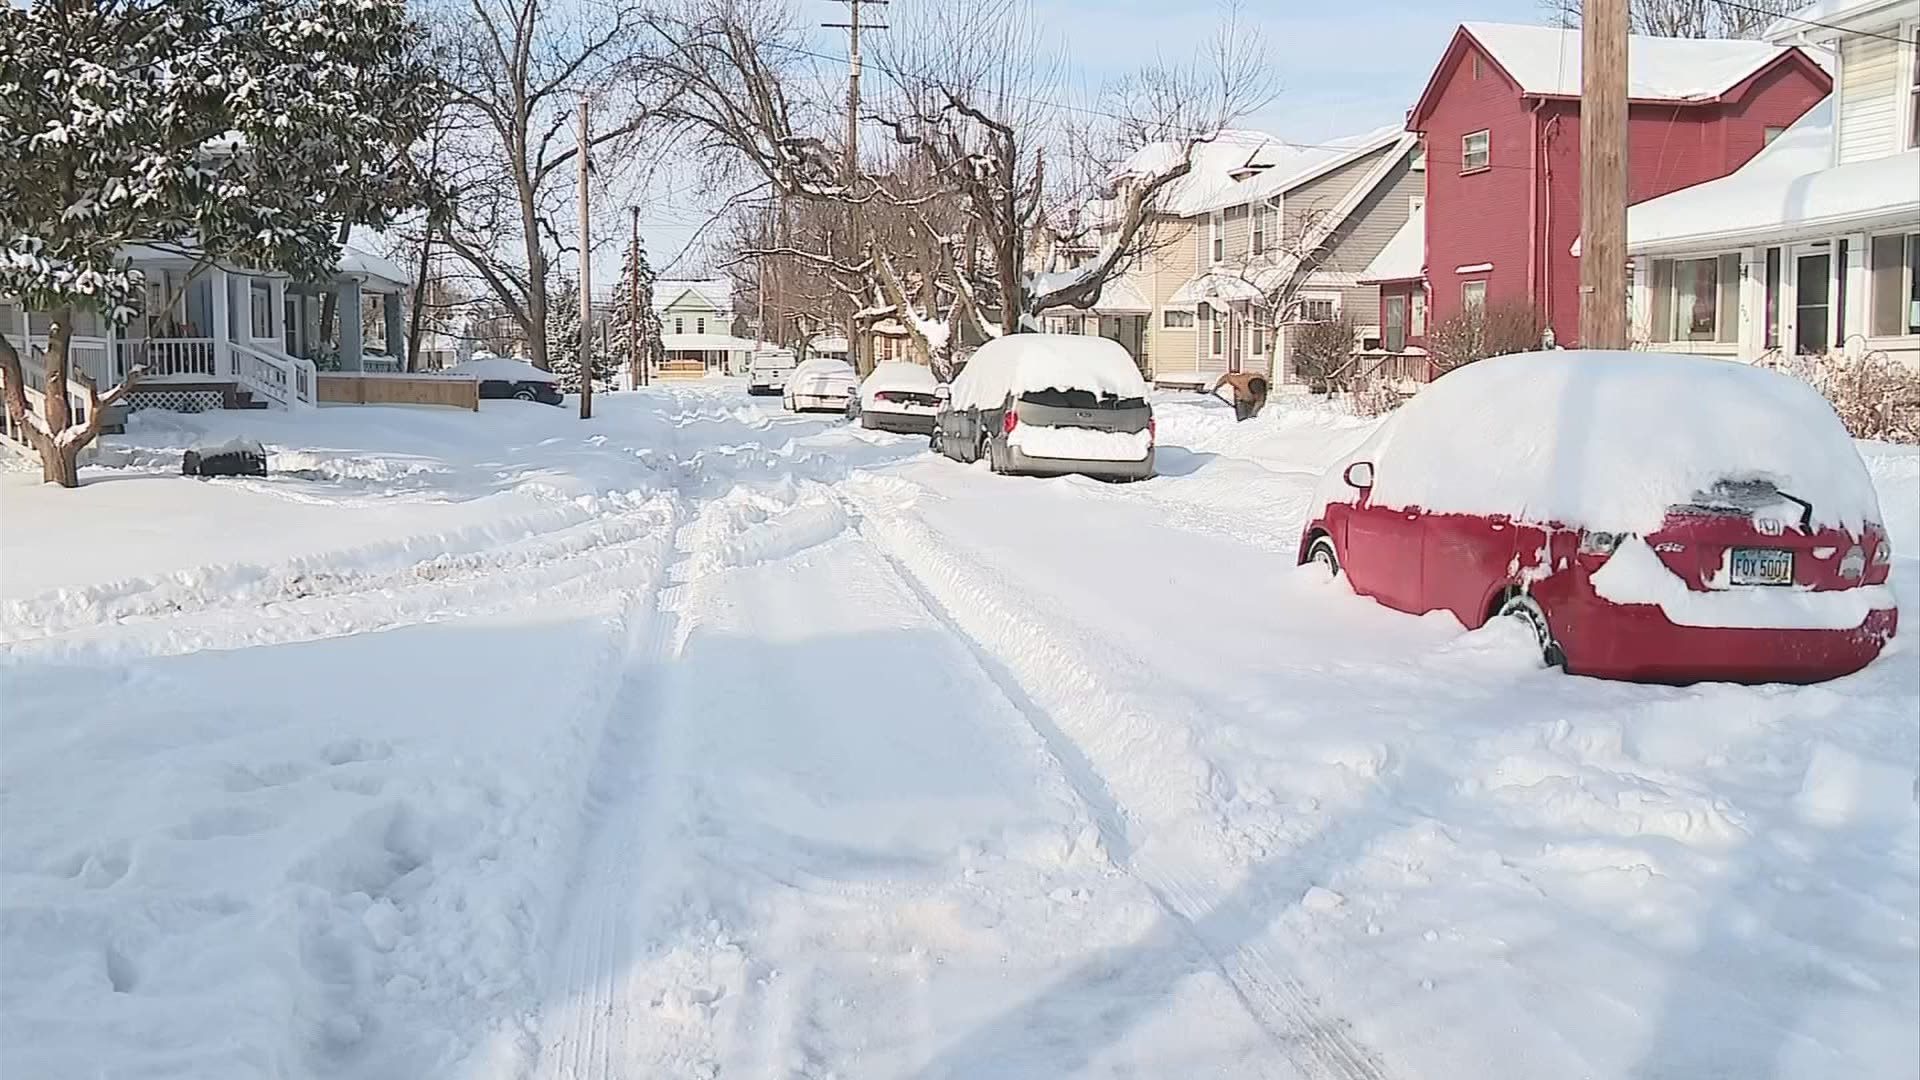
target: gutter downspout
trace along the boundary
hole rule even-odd
[[[1532,138],[1530,142],[1528,224],[1529,246],[1527,262],[1527,285],[1529,297],[1538,302],[1538,276],[1541,244],[1539,238],[1538,218],[1541,198],[1541,168],[1543,151],[1540,112],[1545,103],[1544,99],[1536,99],[1530,114]]]
[[[1542,147],[1544,167],[1543,212],[1543,235],[1540,242],[1544,250],[1541,257],[1542,291],[1540,305],[1543,320],[1548,327],[1553,326],[1553,308],[1552,271],[1554,251],[1551,230],[1552,212],[1551,193],[1552,173],[1550,146],[1559,128],[1560,115],[1556,115],[1547,121]]]

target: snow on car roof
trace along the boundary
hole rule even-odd
[[[1350,459],[1374,462],[1373,503],[1445,513],[1504,514],[1519,519],[1640,533],[1658,530],[1670,508],[1727,479],[1766,479],[1784,493],[1812,502],[1814,523],[1853,529],[1882,520],[1872,479],[1831,405],[1807,384],[1788,375],[1731,361],[1657,353],[1569,350],[1498,357],[1443,375],[1404,406]],[[1318,503],[1352,495],[1336,468],[1323,480]]]
[[[936,386],[938,381],[929,367],[911,362],[894,361],[878,364],[862,383],[863,387],[879,390],[902,390],[931,392]]]
[[[517,382],[557,382],[559,378],[552,373],[538,369],[526,361],[496,356],[473,357],[475,358],[449,366],[445,371],[452,374],[473,376],[478,379]]]
[[[952,384],[952,407],[963,409],[995,408],[1009,396],[1035,391],[1078,389],[1125,398],[1145,398],[1149,390],[1131,356],[1116,342],[1102,337],[1033,333],[1020,333],[999,338],[982,345]]]
[[[846,360],[835,357],[814,356],[799,364],[794,371],[794,375],[807,374],[824,374],[842,370],[849,374],[855,374],[853,365]]]

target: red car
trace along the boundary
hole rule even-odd
[[[1851,441],[1824,399],[1788,376],[1725,361],[1655,354],[1564,351],[1485,360],[1443,376],[1390,417],[1372,439],[1326,477],[1300,541],[1298,559],[1344,575],[1355,591],[1408,613],[1450,610],[1470,630],[1500,616],[1520,617],[1532,629],[1548,663],[1577,674],[1655,682],[1814,682],[1855,672],[1873,660],[1896,631],[1896,609],[1888,580],[1892,554],[1870,478]]]

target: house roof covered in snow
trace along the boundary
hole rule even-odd
[[[390,259],[350,242],[344,245],[338,264],[337,277],[358,279],[368,284],[385,285],[396,291],[407,288],[412,282],[411,275]]]
[[[1631,206],[1628,212],[1628,250],[1652,253],[1687,250],[1707,242],[1785,240],[1823,235],[1842,228],[1920,225],[1920,150],[1835,166],[1832,162],[1834,104],[1831,96],[1815,106],[1740,169],[1731,174]]]
[[[1822,54],[1763,41],[1677,38],[1632,35],[1629,39],[1628,74],[1630,99],[1637,101],[1704,104],[1717,101],[1769,67],[1782,63],[1804,63],[1825,75]],[[1463,22],[1417,103],[1409,114],[1408,127],[1419,130],[1442,89],[1442,77],[1453,55],[1475,42],[1526,96],[1578,98],[1581,92],[1582,51],[1579,31],[1544,26],[1487,22]]]
[[[1189,307],[1203,302],[1220,301],[1248,301],[1262,299],[1261,289],[1245,276],[1238,274],[1208,272],[1196,275],[1181,285],[1167,301],[1168,306]]]
[[[1425,211],[1423,206],[1413,211],[1407,220],[1357,278],[1360,283],[1372,283],[1418,279],[1424,275],[1424,259]]]
[[[1402,151],[1410,149],[1418,142],[1416,138],[1396,123],[1359,135],[1333,140],[1326,144],[1307,146],[1279,143],[1269,147],[1277,159],[1274,167],[1246,178],[1230,191],[1232,205],[1279,195],[1368,156],[1397,142],[1403,142]]]
[[[1842,36],[1845,31],[1878,30],[1897,25],[1913,13],[1912,0],[1814,0],[1804,6],[1775,20],[1762,35],[1765,40],[1780,43],[1789,43],[1800,40],[1823,41]]]
[[[655,282],[652,292],[654,307],[657,311],[665,311],[686,299],[695,306],[708,308],[721,312],[732,312],[732,282],[723,279],[682,280],[664,279]]]

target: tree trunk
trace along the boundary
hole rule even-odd
[[[423,234],[421,251],[413,293],[406,353],[406,371],[413,372],[420,370],[419,353],[423,327],[423,318],[431,251],[432,231],[430,226]]]
[[[328,341],[338,305],[338,293],[331,283],[327,283],[327,287],[324,291],[317,338],[319,342],[324,343]],[[336,248],[343,248],[350,237],[351,224],[343,220],[336,234]],[[353,317],[358,318],[360,314],[356,312]]]

